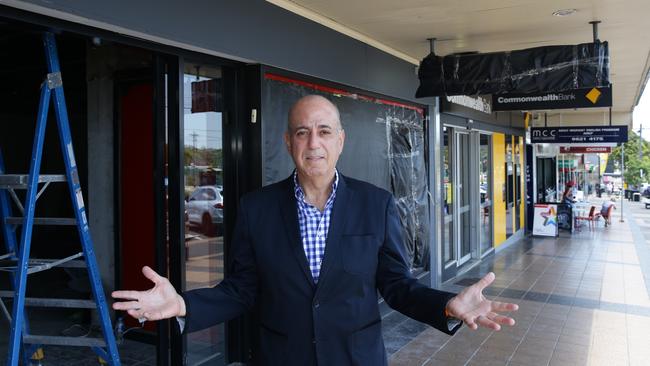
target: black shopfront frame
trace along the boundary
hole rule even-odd
[[[26,29],[39,31],[48,30],[107,41],[151,51],[153,58],[151,76],[153,86],[154,182],[151,193],[154,197],[155,247],[156,253],[155,270],[168,278],[179,291],[185,282],[185,274],[183,168],[183,66],[185,62],[202,63],[220,67],[223,71],[224,109],[223,113],[224,129],[223,140],[225,189],[224,206],[231,208],[224,213],[224,252],[225,262],[229,260],[230,244],[239,198],[246,192],[259,188],[262,184],[262,134],[260,124],[251,122],[251,110],[256,110],[259,122],[261,118],[261,82],[266,71],[302,79],[315,81],[336,87],[341,85],[275,68],[257,65],[253,66],[213,56],[197,53],[122,35],[117,33],[0,5],[0,17],[19,24]],[[157,365],[185,365],[186,341],[173,320],[159,321],[156,333],[131,331],[127,336],[140,341],[156,345]],[[251,319],[243,317],[229,322],[226,326],[226,362],[245,361],[250,357]],[[120,244],[115,240],[115,268],[120,268]],[[385,96],[350,87],[345,89],[380,98]],[[430,271],[425,271],[418,276],[423,283],[430,284]],[[429,141],[427,137],[425,152],[429,161]],[[425,135],[429,137],[430,127],[425,123]],[[432,253],[430,265],[435,266],[436,258]],[[425,121],[430,121],[426,105],[425,110]],[[382,304],[382,313],[388,310],[387,305]],[[116,272],[114,276],[118,284],[120,274]],[[119,148],[117,140],[114,148],[116,152]],[[425,169],[436,169],[428,164]],[[431,241],[431,248],[438,244]],[[119,232],[119,224],[114,229]],[[404,103],[414,104],[411,100]]]
[[[224,106],[224,131],[223,136],[225,191],[224,204],[232,209],[226,211],[224,219],[224,258],[228,260],[232,232],[239,198],[242,194],[255,188],[256,176],[262,168],[258,160],[251,158],[251,151],[259,151],[259,143],[255,144],[255,133],[247,130],[245,113],[259,96],[259,88],[250,88],[257,83],[248,81],[251,74],[250,68],[243,63],[129,37],[117,33],[25,11],[6,6],[0,6],[0,18],[28,31],[53,31],[57,34],[71,34],[143,49],[152,52],[153,59],[150,77],[153,82],[153,93],[154,185],[151,190],[154,197],[155,247],[155,270],[160,274],[167,277],[179,292],[185,282],[185,273],[183,169],[183,63],[187,60],[221,67],[223,72]],[[156,363],[163,366],[185,364],[186,341],[173,320],[157,321],[157,333],[132,331],[125,337],[156,346]],[[228,363],[246,359],[248,354],[248,343],[242,342],[245,338],[243,320],[235,320],[227,323],[226,356]],[[120,268],[120,244],[115,240],[115,268]],[[120,273],[116,270],[113,274],[116,283],[120,283]],[[114,141],[115,155],[119,149],[119,138]],[[119,232],[119,218],[115,217],[115,231]],[[117,187],[119,179],[116,175],[113,179]]]

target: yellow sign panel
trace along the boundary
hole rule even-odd
[[[596,88],[592,88],[586,95],[586,98],[594,104],[596,104],[602,93]]]

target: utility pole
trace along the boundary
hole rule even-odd
[[[194,132],[191,134],[192,140],[193,151],[192,162],[195,163],[197,148],[197,141],[198,133]]]
[[[619,196],[621,197],[621,215],[620,222],[624,222],[624,207],[625,193],[625,182],[624,173],[625,169],[624,160],[624,153],[625,143],[622,143],[621,156],[621,176],[623,188],[623,195]]]
[[[642,124],[640,124],[639,133],[639,153],[638,153],[640,161],[643,157],[643,138],[642,134],[643,130]]]

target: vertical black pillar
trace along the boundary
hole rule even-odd
[[[167,122],[168,144],[167,152],[168,160],[168,203],[169,237],[168,246],[170,255],[169,262],[169,279],[172,285],[179,291],[185,290],[185,264],[184,235],[184,207],[183,184],[184,175],[183,168],[183,148],[184,144],[182,107],[183,99],[183,60],[177,57],[171,56],[166,58],[167,62]],[[171,365],[185,365],[186,340],[180,333],[173,318],[170,325],[171,334],[170,351]]]
[[[166,200],[165,169],[166,122],[165,109],[166,84],[165,79],[165,61],[160,54],[154,55],[153,82],[154,101],[153,106],[153,122],[154,144],[153,159],[154,185],[153,189],[154,201],[154,233],[155,261],[156,271],[164,276],[168,274],[167,261],[169,255],[167,245],[167,227],[165,209]],[[169,335],[170,321],[157,321],[157,337],[156,342],[157,364],[163,366],[169,365]]]

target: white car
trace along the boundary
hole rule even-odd
[[[215,234],[219,235],[222,231],[223,227],[223,188],[220,186],[200,186],[193,191],[186,201],[187,221],[192,225],[200,226],[203,233],[210,236]]]

